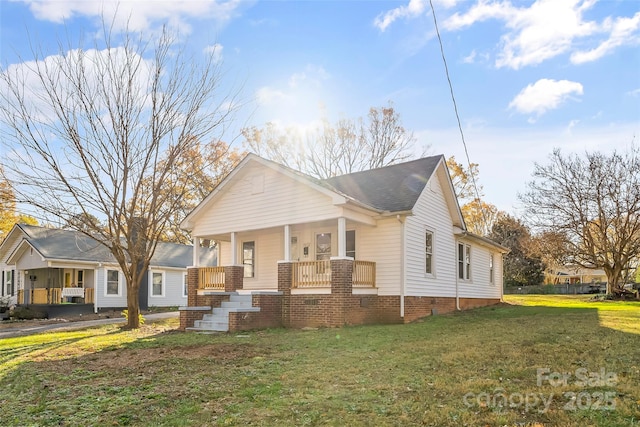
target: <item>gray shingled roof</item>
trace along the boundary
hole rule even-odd
[[[338,176],[327,179],[324,182],[339,192],[367,205],[383,211],[396,212],[411,210],[414,206],[418,198],[443,156],[438,155],[375,169]]]
[[[116,262],[110,252],[95,240],[79,232],[69,230],[53,229],[30,225],[20,224],[20,228],[27,234],[29,243],[43,256],[49,259],[112,263]],[[193,246],[171,243],[159,242],[151,262],[152,266],[183,268],[193,264]],[[216,259],[215,251],[210,248],[201,248],[200,265],[215,265]]]

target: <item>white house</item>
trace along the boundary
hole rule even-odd
[[[79,305],[84,305],[84,310],[95,311],[102,309],[123,308],[127,307],[125,281],[118,265],[109,251],[95,240],[79,232],[21,224],[16,224],[0,246],[0,296],[11,296],[14,304],[32,304],[51,306],[45,310],[57,313],[80,311]],[[186,304],[186,269],[193,261],[193,246],[159,242],[147,274],[147,279],[142,287],[140,307],[180,306]],[[199,248],[199,263],[211,266],[216,265],[216,252],[209,248]],[[78,305],[68,304],[60,305],[61,302],[72,302]]]
[[[216,240],[219,247],[220,267],[205,268],[194,262],[195,269],[189,280],[193,291],[183,317],[182,327],[207,326],[206,322],[194,323],[209,309],[226,299],[225,294],[252,294],[252,315],[237,316],[231,311],[229,328],[236,329],[277,325],[292,326],[319,325],[333,326],[345,324],[384,322],[407,322],[429,314],[498,303],[502,297],[502,256],[507,249],[487,239],[467,232],[443,155],[439,155],[376,169],[319,180],[250,153],[181,224],[190,231],[196,243],[202,239]],[[268,312],[267,321],[256,312]]]

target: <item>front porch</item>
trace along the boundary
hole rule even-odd
[[[332,284],[332,260],[322,260],[318,261],[290,261],[292,274],[291,283],[291,289],[330,289]],[[198,268],[198,291],[203,293],[207,291],[224,291],[231,292],[243,288],[243,284],[238,282],[237,277],[231,274],[240,275],[237,271],[229,267],[220,266],[218,267],[206,267]],[[376,289],[376,263],[370,261],[352,260],[351,288]],[[226,279],[228,273],[230,281]]]
[[[68,287],[64,288],[38,288],[25,290],[21,289],[17,291],[17,304],[21,305],[30,304],[39,304],[54,305],[66,303],[94,304],[94,288],[89,288]]]
[[[180,307],[181,330],[191,328],[204,317],[220,311],[220,307],[229,306],[233,295],[251,295],[251,310],[228,310],[223,314],[228,317],[228,331],[232,331],[273,327],[336,327],[351,324],[384,323],[401,323],[399,296],[379,296],[376,286],[376,263],[336,257],[329,260],[313,261],[278,261],[277,287],[260,290],[248,290],[243,287],[244,266],[232,266],[191,268],[188,272],[188,307]]]

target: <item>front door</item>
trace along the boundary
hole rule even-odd
[[[299,239],[297,235],[293,235],[291,236],[290,247],[290,260],[293,261],[300,261],[299,245],[298,243]]]
[[[320,233],[316,235],[316,260],[318,261],[325,260],[329,260],[331,256],[331,233]]]

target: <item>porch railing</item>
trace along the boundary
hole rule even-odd
[[[357,288],[375,288],[376,284],[376,263],[369,261],[354,261],[353,270],[353,278],[352,287]]]
[[[292,288],[305,288],[330,287],[332,279],[330,261],[324,260],[322,261],[303,261],[294,263],[292,275]],[[353,267],[352,284],[353,288],[376,288],[376,263],[369,261],[354,261]]]
[[[218,267],[205,267],[199,268],[199,289],[216,290],[225,290],[225,276],[224,267],[220,266]]]
[[[50,289],[35,289],[31,290],[31,304],[59,304],[61,299],[61,288],[52,288]]]
[[[62,288],[52,288],[48,289],[44,288],[42,289],[35,289],[27,290],[28,302],[31,304],[60,304],[62,300]],[[94,300],[95,290],[92,288],[84,288],[84,303],[88,304],[96,302]],[[25,304],[25,290],[17,290],[17,304]]]
[[[331,287],[331,268],[329,260],[323,260],[321,261],[303,261],[294,263],[292,274],[292,288],[303,288],[326,287]]]
[[[85,292],[84,301],[86,304],[94,303],[94,289],[92,288],[85,288]]]

